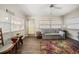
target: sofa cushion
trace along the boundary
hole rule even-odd
[[[44,33],[59,33],[60,29],[42,29],[40,30]]]

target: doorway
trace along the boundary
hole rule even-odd
[[[29,20],[28,23],[29,24],[28,27],[28,33],[29,35],[33,35],[34,37],[35,33],[35,21],[32,19],[33,20]]]

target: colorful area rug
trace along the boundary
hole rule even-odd
[[[41,54],[78,54],[79,53],[79,49],[73,44],[74,43],[67,40],[43,40],[45,41],[41,41],[40,44],[40,48]]]

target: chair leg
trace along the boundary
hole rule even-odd
[[[21,39],[19,40],[22,45],[23,43],[23,39]]]

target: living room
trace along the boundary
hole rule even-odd
[[[14,54],[12,53],[31,54],[78,54],[79,52],[79,46],[78,48],[79,42],[79,27],[78,29],[79,21],[79,5],[77,4],[17,4],[19,5],[15,4],[1,4],[0,7],[0,28],[2,29],[1,33],[2,32],[3,39],[1,39],[2,41],[0,42],[2,42],[0,46],[0,53],[9,53]],[[20,41],[19,43],[17,39],[20,38],[19,41]],[[19,37],[18,38],[17,38],[14,36],[18,36]],[[21,39],[19,36],[23,37]],[[74,44],[75,43],[77,44]]]

